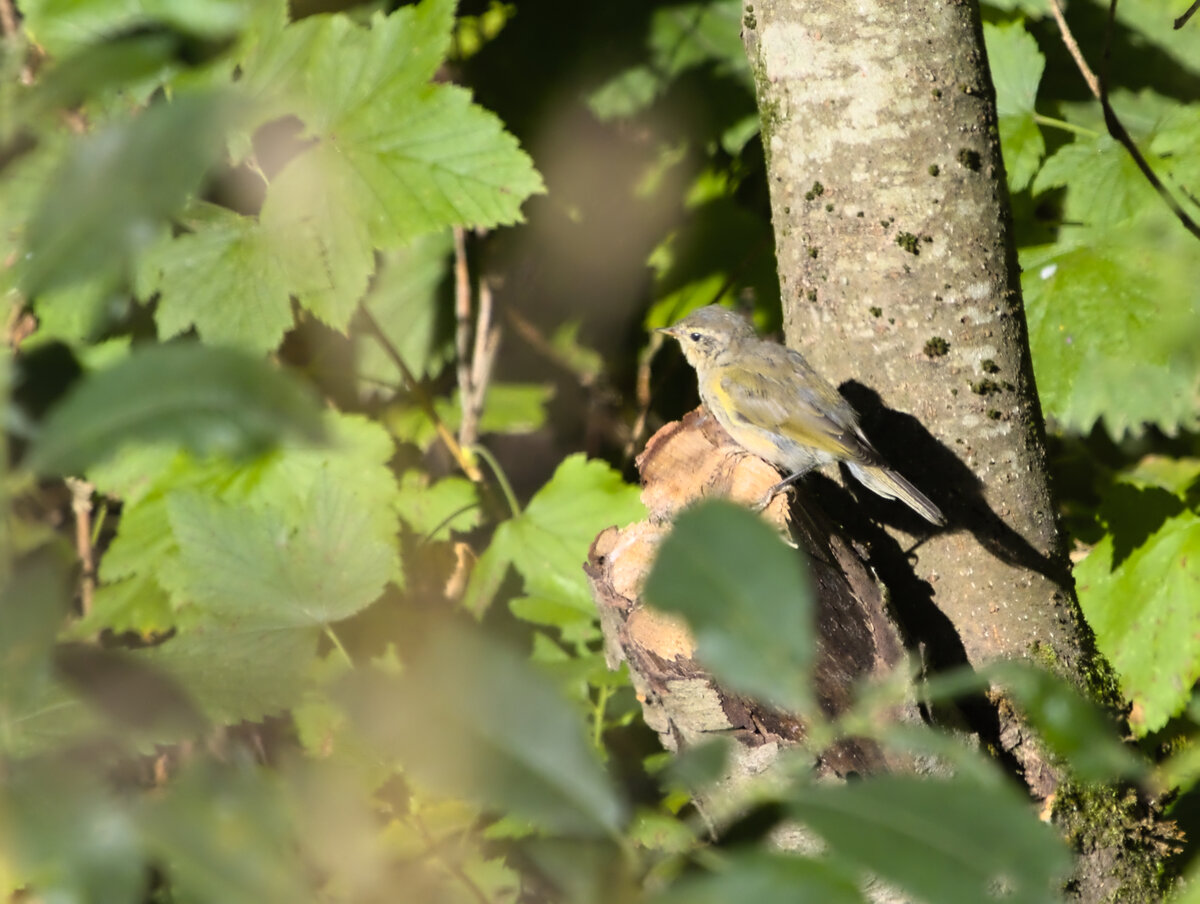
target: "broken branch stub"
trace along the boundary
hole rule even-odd
[[[722,688],[697,660],[694,640],[682,618],[651,609],[640,596],[660,542],[669,534],[675,515],[704,497],[723,497],[750,507],[779,479],[771,465],[743,452],[702,407],[656,432],[637,461],[649,518],[622,529],[609,528],[596,537],[585,566],[600,615],[609,666],[615,669],[626,660],[647,723],[670,751],[678,752],[717,737],[734,737],[737,751],[726,778],[733,781],[766,771],[779,753],[803,740],[807,731],[801,719]],[[813,693],[825,716],[836,717],[849,707],[857,683],[890,674],[905,658],[899,631],[886,608],[881,588],[851,545],[798,488],[798,501],[790,506],[787,494],[778,495],[761,514],[805,556],[816,599],[817,656]],[[821,752],[815,766],[818,775],[839,777],[913,768],[868,739],[843,739]],[[914,705],[894,712],[896,721],[918,719]]]

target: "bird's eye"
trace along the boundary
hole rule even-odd
[[[702,334],[698,332],[692,332],[689,337],[693,342],[699,342],[702,338]]]

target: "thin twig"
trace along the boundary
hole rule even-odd
[[[504,313],[505,319],[530,346],[551,363],[573,375],[584,389],[591,389],[597,381],[596,375],[580,373],[568,357],[561,352],[549,341],[538,327],[516,310],[512,308],[505,308]]]
[[[1182,225],[1196,237],[1200,239],[1200,227],[1185,211],[1153,170],[1116,114],[1110,102],[1108,90],[1108,69],[1115,23],[1117,0],[1111,0],[1105,38],[1102,75],[1097,78],[1085,61],[1063,15],[1059,0],[1050,0],[1052,10],[1063,40],[1090,89],[1100,102],[1106,127],[1110,136],[1124,147],[1144,176]]]
[[[465,447],[473,446],[477,438],[478,424],[500,339],[499,328],[492,325],[493,307],[493,297],[490,286],[485,279],[479,285],[479,307],[474,330],[474,347],[469,363],[466,387],[459,387],[463,412],[458,441]]]
[[[473,483],[481,484],[483,480],[482,472],[457,441],[437,412],[431,397],[410,370],[394,345],[366,306],[362,305],[360,309],[361,316],[369,331],[376,337],[387,356],[400,371],[406,386],[422,410],[434,425],[436,431],[450,453],[465,474]]]
[[[478,435],[478,425],[500,338],[499,329],[492,325],[493,311],[493,297],[490,285],[485,279],[480,280],[478,295],[478,309],[473,327],[471,320],[473,295],[464,232],[459,226],[454,228],[455,267],[456,369],[462,415],[458,436],[460,447],[467,448],[473,447]]]
[[[463,227],[455,226],[453,232],[455,287],[455,309],[456,330],[455,334],[456,372],[460,396],[464,409],[464,414],[459,433],[459,443],[464,446],[469,444],[465,438],[463,428],[468,420],[466,413],[469,401],[472,397],[470,362],[472,293],[465,241],[465,233]]]
[[[0,0],[0,34],[6,37],[11,36],[16,34],[18,29],[18,22],[12,0]]]
[[[622,455],[622,464],[627,464],[631,459],[645,432],[652,401],[651,372],[652,361],[664,342],[660,333],[652,333],[650,341],[639,356],[635,387],[635,399],[638,413]]]
[[[1101,97],[1101,88],[1099,80],[1088,65],[1066,21],[1059,0],[1050,0],[1051,9],[1064,43],[1093,95],[1098,99]]]
[[[479,284],[479,311],[477,319],[471,373],[472,386],[481,403],[484,390],[490,378],[491,370],[499,343],[500,333],[499,326],[492,323],[494,306],[494,298],[490,283],[484,277]]]
[[[93,606],[96,584],[94,553],[91,524],[93,484],[79,478],[67,477],[66,482],[72,497],[72,507],[75,523],[75,534],[77,553],[82,567],[81,586],[81,609],[84,616],[90,613]]]
[[[1183,27],[1197,11],[1200,7],[1200,0],[1196,0],[1181,16],[1174,20],[1174,28],[1177,30]]]

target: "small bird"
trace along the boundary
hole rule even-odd
[[[699,394],[707,409],[742,448],[762,458],[789,475],[768,491],[759,507],[765,506],[773,497],[813,468],[835,461],[844,462],[859,482],[883,498],[900,500],[931,523],[941,526],[947,522],[939,508],[902,476],[890,468],[860,429],[857,414],[848,401],[813,369],[799,352],[759,337],[748,320],[715,304],[696,310],[672,326],[658,331],[677,339],[688,362],[697,371]]]

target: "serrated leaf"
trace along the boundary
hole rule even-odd
[[[1162,455],[1152,454],[1146,456],[1119,476],[1122,481],[1138,487],[1158,487],[1183,499],[1190,488],[1200,480],[1200,458],[1189,457],[1177,458]]]
[[[211,616],[216,624],[235,624],[240,627],[285,628],[327,624],[353,615],[376,599],[397,566],[392,538],[379,538],[359,513],[365,501],[322,475],[311,486],[307,522],[297,525],[282,512],[268,508],[254,510],[207,499],[193,493],[176,493],[167,501],[171,527],[180,551],[181,583],[175,590]]]
[[[282,231],[267,229],[256,220],[216,206],[196,204],[188,221],[191,231],[174,237],[166,237],[149,249],[142,262],[138,280],[139,293],[145,298],[157,293],[161,296],[154,315],[160,335],[167,338],[194,328],[209,343],[232,345],[261,353],[275,348],[293,320],[290,298],[294,278],[296,285],[312,285],[307,279],[313,265],[303,242]]]
[[[845,868],[830,862],[784,854],[744,851],[735,853],[719,872],[689,876],[664,893],[650,899],[653,904],[723,904],[738,900],[752,901],[756,904],[863,904],[864,899],[853,876],[848,876]]]
[[[473,484],[464,478],[448,477],[430,484],[427,476],[411,469],[401,478],[397,504],[400,516],[414,532],[426,540],[446,540],[452,532],[466,532],[478,526],[481,520],[481,514],[478,495]]]
[[[1109,226],[1127,219],[1151,205],[1162,204],[1156,194],[1126,150],[1112,138],[1106,135],[1078,136],[1074,141],[1060,148],[1046,160],[1033,182],[1031,191],[1036,195],[1055,187],[1067,187],[1063,211],[1065,219],[1095,227]]]
[[[1044,140],[1034,118],[1036,93],[1046,63],[1035,40],[1020,21],[1002,24],[984,23],[984,35],[991,74],[996,93],[996,102],[1003,156],[1010,190],[1019,192],[1029,184],[1037,170],[1045,151]]]
[[[370,292],[363,304],[409,369],[418,379],[435,375],[453,353],[449,338],[452,334],[450,307],[439,290],[445,282],[453,240],[449,229],[416,238],[404,247],[385,254]],[[363,389],[374,389],[376,385],[399,386],[403,384],[402,374],[372,333],[360,331],[357,341],[359,377],[366,383]]]
[[[1026,800],[1011,788],[998,782],[988,785],[961,779],[942,781],[903,776],[879,776],[842,786],[798,786],[789,792],[792,815],[821,835],[838,861],[849,862],[931,904],[957,904],[998,900],[1022,904],[1050,904],[1057,899],[1058,884],[1070,867],[1069,853],[1049,825],[1039,822]]]
[[[1139,737],[1158,729],[1187,705],[1193,684],[1200,679],[1200,611],[1195,604],[1200,588],[1200,515],[1188,510],[1170,519],[1114,569],[1112,537],[1105,537],[1075,569],[1081,607],[1096,637],[1097,646],[1118,673],[1124,694],[1134,703],[1129,722]]]
[[[722,500],[704,501],[682,513],[660,548],[645,585],[644,596],[653,607],[685,615],[697,642],[697,656],[725,686],[795,712],[811,713],[812,692],[808,681],[815,650],[812,591],[797,552],[790,550],[761,518],[741,507]]]
[[[81,473],[92,464],[105,460],[127,444],[163,442],[181,445],[202,455],[244,456],[258,452],[285,438],[294,437],[315,441],[323,437],[319,410],[310,394],[285,373],[264,362],[230,350],[183,343],[139,349],[112,368],[90,375],[53,409],[30,451],[29,466],[43,473]]]
[[[1165,211],[1157,210],[1110,231],[1086,230],[1059,245],[1026,250],[1021,254],[1022,284],[1037,383],[1044,409],[1066,429],[1087,433],[1099,418],[1114,437],[1152,422],[1168,432],[1195,425],[1200,395],[1200,363],[1191,352],[1200,333],[1200,307],[1191,288],[1200,283],[1200,259],[1190,251],[1194,242]]]
[[[176,679],[215,724],[234,724],[240,721],[257,721],[283,712],[300,701],[311,685],[310,664],[315,657],[320,630],[316,627],[296,627],[284,628],[263,624],[247,627],[236,624],[215,627],[204,618],[180,620],[179,634],[165,643],[140,652],[138,656]]]
[[[228,102],[216,95],[196,94],[159,102],[132,119],[88,136],[76,144],[53,176],[25,235],[26,251],[21,261],[23,289],[30,296],[90,279],[114,280],[130,270],[133,259],[152,241],[167,219],[178,211],[222,150],[222,130],[230,114]]]
[[[587,461],[581,453],[565,458],[547,484],[535,495],[523,513],[500,525],[489,548],[472,575],[463,604],[471,611],[480,611],[490,603],[489,587],[494,593],[495,585],[510,562],[523,575],[527,594],[568,604],[590,617],[596,612],[582,567],[595,534],[609,526],[623,526],[646,515],[637,488],[624,483],[619,474],[602,462]]]
[[[174,623],[174,616],[169,597],[166,592],[149,573],[139,573],[131,577],[102,585],[96,589],[91,611],[72,628],[70,636],[80,639],[92,638],[105,628],[119,635],[129,631],[144,636],[166,633]],[[149,559],[144,564],[147,572],[154,567],[154,559]]]
[[[611,835],[622,822],[624,807],[591,750],[575,712],[526,661],[479,634],[439,626],[416,651],[398,680],[379,675],[360,675],[345,685],[342,696],[361,730],[386,751],[400,757],[408,771],[436,791],[472,799],[529,820],[551,832],[583,837]]]
[[[339,203],[349,220],[367,224],[374,245],[391,249],[418,235],[454,224],[487,227],[518,221],[523,199],[544,189],[529,160],[495,116],[471,104],[468,93],[454,86],[426,84],[446,48],[453,19],[453,2],[428,0],[372,19],[370,28],[362,28],[344,16],[313,16],[288,28],[247,74],[247,80],[265,90],[297,93],[296,111],[318,143],[288,165],[308,168],[345,193]],[[357,66],[345,67],[345,59],[356,59]],[[278,190],[279,181],[269,188],[267,197]]]
[[[387,466],[393,446],[383,429],[361,417],[328,413],[324,419],[331,443],[323,448],[286,446],[252,461],[196,460],[184,453],[152,456],[133,454],[130,466],[120,462],[93,475],[102,491],[129,491],[117,535],[101,560],[100,575],[113,594],[120,593],[122,579],[150,582],[170,594],[170,621],[178,633],[166,642],[140,654],[177,679],[216,723],[259,718],[299,703],[309,685],[317,638],[325,624],[353,614],[374,601],[387,581],[403,579],[395,543],[398,530],[396,482]],[[130,617],[123,608],[98,608],[90,621],[94,630]],[[138,467],[146,472],[146,483],[135,481]]]

